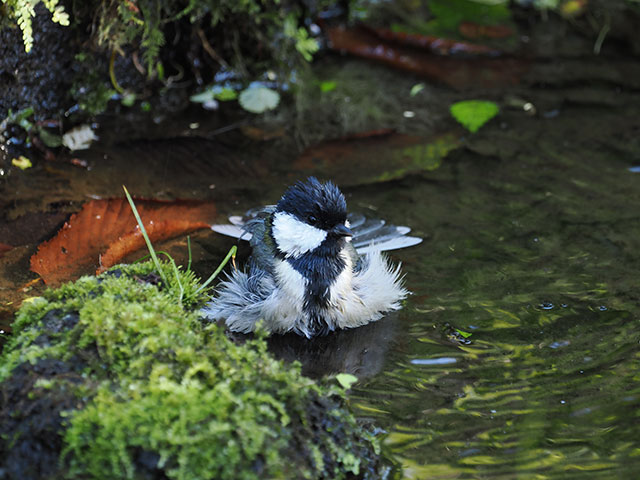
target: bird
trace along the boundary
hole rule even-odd
[[[231,332],[252,333],[260,320],[269,332],[279,334],[294,333],[307,338],[326,335],[336,330],[354,328],[382,318],[385,313],[398,310],[409,293],[403,284],[400,264],[392,265],[381,252],[419,244],[422,238],[406,236],[410,228],[386,224],[385,220],[369,219],[358,213],[348,214],[346,198],[332,181],[322,182],[313,176],[289,186],[276,204],[251,210],[242,217],[230,217],[231,225],[215,225],[211,228],[218,233],[249,240],[252,252],[245,270],[236,269],[216,287],[213,298],[203,309],[203,315],[212,321],[224,321]]]

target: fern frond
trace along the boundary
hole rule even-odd
[[[52,21],[64,26],[69,26],[69,15],[64,11],[64,7],[58,4],[59,0],[2,0],[9,8],[12,16],[22,31],[23,42],[27,54],[33,46],[33,35],[32,20],[35,16],[35,6],[42,1],[43,5],[52,13]]]

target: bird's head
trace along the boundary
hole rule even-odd
[[[345,197],[334,183],[330,182],[322,183],[314,177],[310,177],[304,182],[299,182],[288,188],[277,204],[273,217],[272,234],[278,249],[285,257],[297,257],[320,248],[323,252],[334,253],[342,248],[345,242],[350,240],[352,235],[347,220],[347,209]]]

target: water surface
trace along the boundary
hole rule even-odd
[[[410,227],[426,240],[419,246],[392,254],[393,261],[403,261],[406,285],[413,293],[402,311],[372,325],[322,339],[312,345],[285,337],[274,338],[272,347],[286,358],[303,360],[311,376],[347,370],[360,376],[349,400],[359,416],[380,428],[386,454],[396,466],[394,476],[410,479],[635,478],[640,468],[639,414],[640,400],[640,331],[638,281],[640,266],[640,109],[637,94],[599,86],[549,92],[542,87],[512,91],[539,105],[536,117],[508,107],[504,92],[454,92],[430,86],[416,99],[406,94],[419,79],[370,68],[364,76],[371,82],[391,81],[406,103],[373,105],[365,127],[389,127],[398,131],[366,140],[345,140],[326,157],[318,150],[299,158],[299,144],[287,137],[264,142],[251,140],[237,133],[212,137],[172,124],[172,134],[159,140],[97,145],[93,150],[79,154],[91,167],[86,171],[63,162],[36,164],[33,170],[15,173],[3,183],[4,230],[15,247],[1,262],[5,313],[10,302],[37,293],[40,286],[22,288],[34,275],[28,272],[28,259],[38,243],[54,233],[67,214],[89,198],[119,196],[124,182],[135,195],[156,198],[213,199],[222,213],[239,213],[252,206],[275,202],[287,184],[313,173],[343,185],[351,209],[365,211]],[[467,133],[446,116],[447,105],[455,99],[492,97],[502,105],[501,115],[473,135]],[[193,235],[194,269],[207,276],[233,242],[206,231]],[[185,258],[186,244],[182,238],[167,248]],[[419,112],[415,117],[403,115],[404,111]]]
[[[640,468],[638,414],[640,403],[640,329],[637,280],[640,267],[640,175],[631,167],[639,152],[620,151],[631,147],[615,140],[638,128],[636,108],[603,109],[567,106],[557,118],[512,118],[470,140],[469,147],[446,159],[439,169],[420,179],[408,179],[377,194],[388,215],[404,217],[428,238],[423,245],[397,255],[403,259],[408,284],[414,293],[402,315],[381,373],[358,384],[351,401],[358,411],[386,430],[385,446],[402,468],[402,478],[432,479],[449,478],[635,478]]]

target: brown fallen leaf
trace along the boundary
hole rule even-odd
[[[136,227],[134,232],[131,232],[119,238],[109,246],[105,253],[100,255],[100,267],[97,269],[96,274],[102,273],[128,255],[146,246],[144,238],[139,228]],[[161,241],[186,233],[199,229],[209,228],[211,225],[205,222],[194,222],[187,220],[177,219],[150,223],[145,225],[145,229],[152,242],[157,241]]]
[[[101,254],[106,255],[106,262],[112,265],[145,244],[137,229],[137,224],[126,199],[116,199],[94,200],[83,205],[81,211],[71,216],[54,238],[40,245],[36,254],[31,257],[31,270],[39,274],[47,284],[58,284],[97,270],[101,266],[106,268],[105,257],[100,265]],[[166,239],[209,226],[216,217],[216,209],[212,203],[196,201],[182,201],[168,202],[155,200],[137,199],[135,203],[152,242]]]
[[[407,46],[417,47],[423,49],[442,55],[464,55],[497,56],[504,53],[490,46],[439,37],[438,36],[398,32],[387,29],[379,28],[364,27],[365,30],[373,33],[382,40],[393,42]]]
[[[409,71],[457,89],[477,87],[495,88],[518,84],[529,68],[529,62],[522,59],[503,57],[492,58],[487,56],[457,57],[435,54],[401,45],[381,38],[379,32],[373,33],[365,28],[328,27],[326,31],[330,46],[333,50],[373,60],[401,70]],[[416,40],[415,36],[405,35],[404,40]],[[459,41],[457,47],[463,44]],[[449,50],[454,46],[448,45]]]

